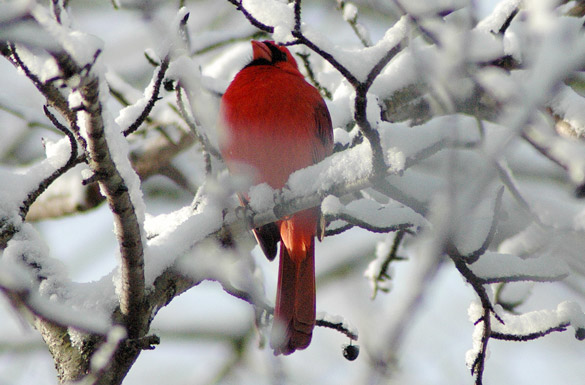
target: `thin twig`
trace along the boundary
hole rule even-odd
[[[508,16],[498,31],[498,34],[503,36],[511,24],[511,23],[518,13],[520,9],[516,6]]]
[[[49,105],[57,109],[61,115],[65,117],[70,124],[71,129],[75,131],[76,126],[77,128],[77,113],[70,108],[68,101],[58,89],[50,82],[42,82],[38,76],[30,70],[30,68],[24,63],[19,54],[14,43],[10,42],[7,47],[8,47],[10,54],[10,61],[24,72],[25,75],[41,93],[46,98]],[[78,143],[85,144],[79,139],[82,137],[76,133]]]
[[[322,86],[316,78],[315,74],[309,61],[310,53],[296,53],[297,56],[301,58],[302,61],[310,81],[320,92],[323,96],[329,100],[332,100],[332,94],[326,87]]]
[[[408,15],[409,19],[414,23],[421,32],[425,36],[435,45],[440,48],[442,45],[438,39],[426,28],[422,25],[418,16],[409,13],[402,4],[400,0],[393,0],[393,2],[396,6],[402,13],[404,15]]]
[[[63,8],[60,0],[51,0],[51,7],[56,20],[60,25],[61,23],[61,13],[63,10]]]
[[[61,166],[41,181],[33,190],[28,192],[27,196],[20,206],[19,211],[21,218],[25,218],[31,206],[42,193],[57,179],[66,172],[78,164],[87,160],[85,154],[80,156],[77,155],[77,143],[71,133],[65,128],[64,132],[68,132],[67,135],[69,137],[71,145],[71,153],[69,158],[65,164]]]
[[[336,220],[342,220],[346,222],[353,227],[358,227],[362,228],[371,232],[378,233],[401,232],[416,230],[415,225],[411,223],[407,223],[395,224],[387,226],[381,226],[372,224],[365,221],[359,218],[353,216],[346,213],[340,213],[333,215],[326,215],[325,218],[328,222]]]
[[[319,327],[323,327],[330,328],[339,332],[345,335],[349,338],[354,341],[358,341],[358,335],[354,333],[345,327],[342,322],[335,323],[322,319],[317,319],[315,325]]]
[[[49,111],[47,105],[43,106],[43,110],[45,114],[57,129],[63,133],[67,136],[70,142],[71,152],[70,157],[66,164],[67,165],[74,162],[77,157],[78,149],[78,145],[75,136],[72,132],[59,122],[57,118]]]
[[[341,234],[342,233],[353,228],[354,226],[351,224],[347,223],[345,225],[331,229],[327,229],[325,232],[325,237],[327,237]]]
[[[372,44],[368,36],[363,34],[363,27],[357,20],[358,16],[356,12],[355,17],[347,19],[344,13],[344,18],[350,26],[364,47],[368,47]],[[338,7],[342,12],[346,12],[346,7],[351,6],[356,7],[352,3],[348,4],[345,0],[337,0]]]
[[[486,252],[494,237],[496,233],[497,228],[499,221],[502,200],[504,189],[503,187],[500,187],[496,196],[493,212],[492,220],[489,231],[482,244],[479,248],[469,254],[465,255],[466,262],[470,264],[475,262]]]
[[[187,124],[195,137],[200,143],[205,165],[205,171],[207,176],[211,175],[212,169],[210,154],[210,150],[212,147],[207,138],[201,131],[195,118],[191,119],[189,115],[186,110],[181,91],[182,87],[180,84],[177,84],[176,91],[176,99],[178,108],[183,119]]]
[[[380,289],[379,283],[384,281],[390,278],[388,271],[391,262],[397,260],[402,260],[405,258],[398,257],[397,253],[399,246],[406,232],[405,230],[398,230],[395,235],[392,246],[387,256],[380,267],[380,269],[376,278],[374,281],[374,288],[372,296],[372,299],[375,299],[377,293]]]
[[[245,9],[242,4],[241,0],[227,0],[231,3],[236,6],[239,11],[249,20],[252,25],[259,29],[269,33],[273,33],[274,32],[274,28],[273,26],[269,26],[259,21]]]
[[[481,318],[476,323],[482,322],[483,330],[480,344],[480,348],[476,358],[473,362],[471,368],[471,373],[476,376],[475,385],[481,385],[483,380],[483,374],[485,366],[485,361],[487,357],[487,348],[491,334],[491,314],[496,315],[486,290],[482,283],[469,268],[462,258],[450,255],[455,264],[456,268],[472,287],[478,296],[482,305],[483,312]]]
[[[255,31],[248,35],[243,36],[224,39],[214,43],[211,43],[203,47],[197,49],[192,52],[194,56],[203,54],[211,51],[237,42],[253,40],[260,39],[267,36],[266,32],[262,31]]]
[[[161,85],[164,79],[167,70],[169,66],[170,60],[169,55],[166,55],[162,61],[158,70],[153,88],[152,94],[142,112],[138,117],[128,128],[124,130],[124,136],[127,136],[136,131],[139,127],[146,119],[150,114],[156,102],[160,100],[159,96]]]

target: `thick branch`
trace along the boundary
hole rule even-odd
[[[120,306],[128,332],[129,338],[138,338],[145,334],[145,321],[143,300],[145,287],[144,278],[144,271],[143,248],[139,224],[128,189],[113,160],[106,140],[104,122],[102,116],[102,108],[98,93],[99,87],[99,80],[93,76],[79,89],[84,101],[84,107],[88,115],[87,123],[88,143],[88,148],[90,155],[90,167],[97,176],[103,191],[114,215],[114,219],[121,256],[121,275],[122,289],[120,295]]]

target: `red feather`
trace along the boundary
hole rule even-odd
[[[320,161],[332,152],[333,145],[331,120],[325,103],[318,91],[305,81],[288,49],[268,41],[261,42],[253,41],[253,60],[238,73],[226,91],[221,101],[219,126],[221,137],[221,152],[232,174],[252,173],[254,183],[265,182],[277,190],[283,187],[291,173]],[[276,354],[289,354],[298,349],[305,349],[310,343],[315,320],[314,238],[317,233],[320,214],[318,207],[299,212],[278,222],[255,230],[256,238],[269,259],[274,257],[277,241],[281,241],[278,285],[271,344]],[[248,199],[241,195],[243,203]]]

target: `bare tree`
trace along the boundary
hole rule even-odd
[[[252,254],[247,230],[320,204],[329,236],[351,245],[351,228],[387,235],[353,256],[351,247],[339,253],[349,254],[320,275],[319,282],[343,282],[344,271],[365,272],[375,296],[389,289],[392,265],[414,263],[410,294],[402,299],[394,316],[376,327],[376,341],[361,341],[368,365],[363,377],[370,382],[392,377],[406,331],[439,268],[448,265],[464,279],[477,298],[468,309],[475,328],[472,347],[464,358],[476,384],[482,384],[490,340],[528,341],[572,328],[577,339],[585,339],[585,315],[576,302],[564,301],[554,309],[527,311],[521,308],[530,291],[511,290],[522,282],[567,284],[583,295],[583,194],[585,183],[585,99],[579,94],[585,62],[584,5],[580,2],[502,0],[488,17],[480,18],[473,1],[434,2],[410,1],[314,4],[310,2],[266,0],[207,1],[156,6],[150,2],[114,1],[110,12],[134,12],[146,20],[172,18],[147,48],[133,80],[115,72],[107,46],[81,26],[78,5],[56,0],[47,5],[27,0],[0,3],[0,52],[12,68],[6,77],[22,76],[34,87],[32,108],[24,108],[9,97],[16,91],[4,86],[0,95],[1,121],[8,143],[0,148],[0,158],[7,165],[0,170],[0,288],[10,303],[40,333],[55,362],[60,383],[120,384],[143,350],[152,349],[161,341],[150,329],[157,313],[177,296],[209,280],[219,282],[226,293],[249,303],[257,322],[244,333],[214,335],[215,340],[230,339],[239,353],[257,328],[261,336],[273,310]],[[219,100],[232,75],[243,66],[250,38],[274,40],[291,47],[308,78],[328,101],[335,129],[335,153],[324,161],[292,175],[284,189],[276,191],[264,185],[250,187],[250,204],[240,208],[232,194],[244,185],[229,178],[218,152],[214,126]],[[74,283],[48,249],[33,223],[45,219],[79,214],[107,203],[113,217],[119,267],[96,282]],[[150,215],[145,180],[160,175],[173,182],[164,189],[184,192],[190,201],[159,215]],[[316,325],[337,330],[350,340],[343,352],[348,359],[356,359],[358,332],[346,320],[360,315],[333,317],[323,311]],[[351,37],[336,37],[306,16],[321,5]],[[43,154],[32,155],[28,136],[32,127],[48,132]],[[375,256],[367,267],[362,256],[375,248]],[[147,72],[150,82],[142,91],[137,85]],[[228,361],[217,382],[239,361]],[[180,157],[188,150],[189,161]]]

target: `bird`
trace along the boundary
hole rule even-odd
[[[220,104],[218,124],[220,152],[230,173],[234,175],[252,174],[251,182],[255,184],[266,183],[274,189],[282,189],[292,173],[321,161],[333,152],[333,133],[331,117],[326,104],[318,90],[306,81],[289,49],[272,41],[260,41],[252,40],[252,59],[236,74],[223,95]],[[315,265],[315,237],[322,241],[324,226],[319,207],[313,207],[280,219],[275,222],[253,229],[257,241],[267,258],[274,260],[280,242],[278,280],[270,345],[276,355],[288,355],[309,346],[316,320]],[[245,191],[238,193],[241,204],[246,205],[249,199]]]

